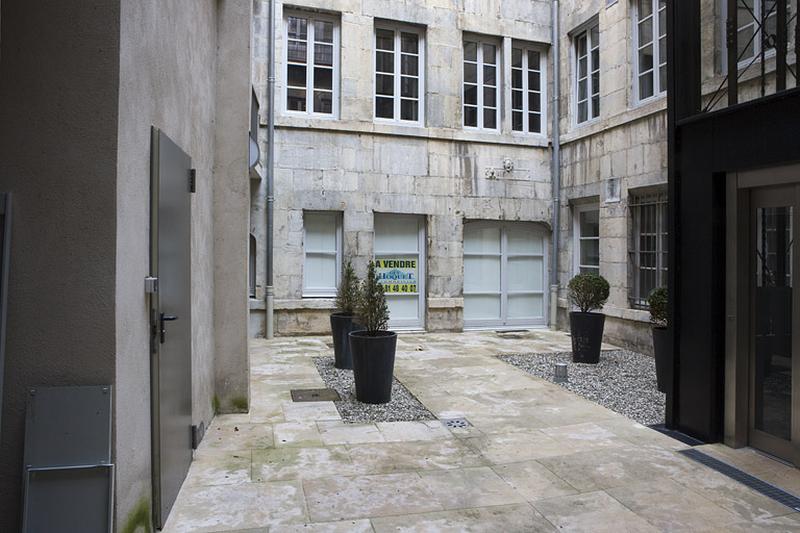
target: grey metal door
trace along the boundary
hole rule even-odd
[[[151,295],[151,371],[153,490],[153,516],[156,527],[161,528],[166,520],[188,471],[192,458],[191,431],[192,409],[191,386],[191,297],[190,292],[191,184],[191,158],[162,132],[152,128],[151,207],[151,276],[158,279]]]

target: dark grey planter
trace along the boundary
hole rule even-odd
[[[580,363],[596,364],[599,362],[604,328],[605,315],[598,313],[570,312],[570,325],[573,355],[573,362]]]
[[[357,331],[349,334],[353,363],[354,380],[357,400],[364,403],[375,404],[388,403],[391,399],[391,393],[393,378],[393,370],[396,348],[397,336],[396,332],[382,331],[372,333],[365,331]]]
[[[335,362],[335,367],[341,369],[353,369],[351,350],[350,351],[349,333],[361,328],[355,323],[355,315],[340,313],[332,313],[330,318],[334,348]]]
[[[657,387],[660,392],[667,393],[671,378],[670,374],[671,370],[671,336],[668,328],[660,327],[654,327],[652,330],[653,336],[654,354],[657,378]]]

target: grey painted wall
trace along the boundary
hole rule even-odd
[[[215,386],[221,410],[225,412],[240,411],[243,404],[249,404],[249,358],[247,341],[248,319],[248,261],[250,205],[249,144],[251,86],[250,63],[252,0],[219,0],[216,95],[217,104],[214,175],[214,195],[213,212],[215,228],[214,241],[214,328],[216,336]]]
[[[0,458],[0,531],[18,530],[24,417],[28,386],[113,383],[115,376],[115,256],[117,185],[116,172],[118,68],[119,44],[119,0],[84,0],[80,2],[5,0],[2,5],[2,45],[0,74],[0,190],[12,190],[15,195],[8,329]]]
[[[117,524],[125,524],[129,511],[143,500],[150,501],[150,369],[148,325],[148,300],[143,288],[143,278],[149,274],[150,125],[160,128],[190,155],[197,172],[197,192],[192,199],[192,316],[193,412],[194,424],[209,423],[212,416],[214,353],[213,307],[213,223],[212,218],[213,182],[217,23],[217,0],[122,0],[121,19],[117,223],[117,367]]]

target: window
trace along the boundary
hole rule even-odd
[[[528,133],[542,133],[543,123],[543,84],[541,51],[514,45],[512,49],[511,67],[512,95],[512,127],[513,131]]]
[[[737,4],[738,8],[737,20],[738,24],[738,49],[737,53],[738,63],[746,62],[745,67],[753,58],[760,56],[763,46],[765,52],[774,52],[774,40],[767,38],[777,33],[777,0],[738,0]],[[762,9],[765,22],[761,27],[759,23],[762,17]],[[724,28],[725,17],[723,17],[723,26]]]
[[[342,246],[342,230],[341,217],[340,213],[318,212],[304,212],[304,254],[303,295],[314,297],[334,297],[340,277]]]
[[[636,87],[638,100],[645,100],[654,96],[666,93],[667,75],[666,63],[667,59],[666,44],[666,0],[637,0],[635,35],[636,35]]]
[[[576,206],[574,210],[574,273],[594,273],[599,274],[600,245],[599,224],[599,207],[595,204]]]
[[[496,44],[467,39],[464,43],[464,69],[463,102],[464,126],[478,129],[497,130],[499,123],[498,117],[499,87],[499,48]]]
[[[420,123],[423,115],[423,96],[424,42],[420,30],[403,27],[397,28],[378,26],[375,31],[375,118],[403,122]]]
[[[286,111],[291,112],[325,116],[334,116],[337,110],[338,48],[338,23],[332,18],[316,15],[310,16],[289,14],[286,21],[287,54],[286,59]]]
[[[633,307],[644,308],[647,304],[647,298],[655,288],[666,286],[667,278],[667,195],[663,192],[631,195],[629,206],[632,217],[632,233],[630,254],[632,278],[630,286],[630,300]]]
[[[600,116],[600,64],[599,60],[600,42],[599,26],[596,22],[590,27],[574,36],[576,85],[575,84],[575,97],[577,117],[577,123],[581,124]]]

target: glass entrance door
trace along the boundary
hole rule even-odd
[[[751,445],[789,461],[796,461],[799,425],[797,419],[800,412],[798,408],[799,357],[798,295],[794,294],[798,269],[798,254],[794,239],[798,232],[797,187],[756,189],[751,193],[750,282],[751,299],[750,372],[750,422],[749,435]]]

